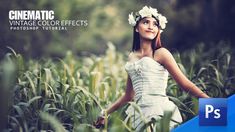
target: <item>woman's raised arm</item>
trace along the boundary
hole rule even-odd
[[[168,50],[164,48],[159,48],[155,53],[155,57],[159,62],[160,63],[166,68],[173,78],[185,91],[188,91],[195,96],[201,98],[209,98],[209,96],[202,91],[193,83],[185,76],[179,68],[175,60],[172,55]]]

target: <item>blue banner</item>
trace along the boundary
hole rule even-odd
[[[199,123],[199,116],[197,116],[181,125],[178,127],[172,130],[171,132],[204,132],[234,132],[235,130],[235,94],[227,99],[227,126],[200,126]]]

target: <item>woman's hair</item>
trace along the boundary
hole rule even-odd
[[[133,41],[132,52],[136,51],[140,49],[140,37],[138,32],[136,32],[136,29],[139,23],[142,19],[145,19],[143,18],[141,19],[140,19],[134,27],[133,30]],[[158,23],[158,28],[159,28],[158,32],[155,38],[152,40],[151,47],[153,51],[152,55],[154,55],[156,49],[161,48],[162,46],[160,36],[160,28]],[[155,17],[152,18],[154,18],[158,21]]]

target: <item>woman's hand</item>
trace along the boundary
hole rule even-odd
[[[105,117],[103,116],[99,116],[97,120],[94,125],[96,128],[104,128],[105,121]]]

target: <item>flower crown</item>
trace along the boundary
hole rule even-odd
[[[135,14],[134,16],[132,11],[130,15],[129,13],[129,17],[128,20],[130,25],[135,26],[137,22],[138,21],[142,18],[146,17],[150,17],[154,16],[159,22],[159,25],[161,29],[165,29],[167,21],[166,17],[162,15],[159,13],[158,13],[157,9],[151,7],[145,6],[140,10],[141,11],[135,13]]]

